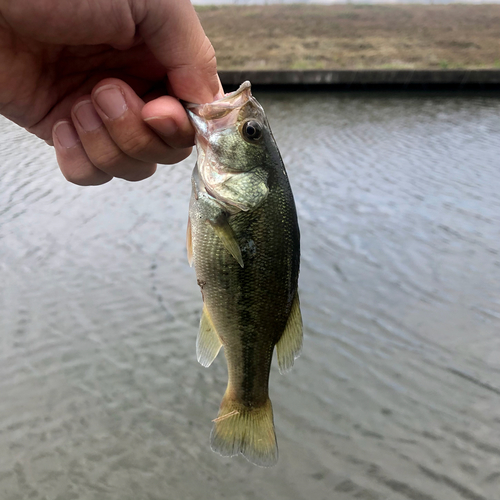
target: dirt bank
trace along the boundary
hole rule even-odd
[[[196,7],[202,23],[216,50],[220,70],[262,69],[379,69],[500,68],[500,40],[498,28],[500,24],[500,5],[335,5],[329,6],[294,4],[290,5],[244,6],[224,6]]]

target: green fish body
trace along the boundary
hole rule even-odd
[[[284,372],[291,368],[302,347],[302,322],[297,288],[300,256],[300,236],[294,200],[284,165],[262,108],[251,94],[249,82],[245,82],[238,90],[213,103],[202,105],[187,105],[188,113],[195,127],[198,158],[192,177],[193,190],[190,204],[187,242],[189,262],[194,265],[204,304],[197,344],[197,357],[202,366],[209,366],[223,345],[228,367],[228,385],[211,433],[211,448],[225,457],[242,454],[252,463],[262,466],[275,465],[278,456],[271,403],[268,394],[268,383],[273,352],[276,345],[280,371]]]

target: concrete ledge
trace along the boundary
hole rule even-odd
[[[247,79],[255,86],[284,86],[288,87],[305,86],[309,87],[354,88],[438,88],[455,89],[478,88],[500,89],[500,70],[484,70],[318,70],[296,71],[292,70],[274,71],[253,71],[249,70],[235,71],[220,71],[219,74],[223,85],[229,87],[237,86]]]

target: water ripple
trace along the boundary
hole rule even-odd
[[[201,303],[193,272],[187,265],[184,243],[193,156],[178,166],[161,166],[154,177],[138,184],[116,180],[94,189],[69,185],[59,173],[51,149],[1,119],[0,170],[0,348],[0,488],[4,498],[104,499],[175,498],[321,498],[383,500],[490,500],[500,491],[499,459],[500,291],[500,213],[498,151],[500,100],[492,95],[269,93],[260,96],[285,159],[298,207],[302,237],[301,300],[305,325],[305,350],[291,374],[281,377],[273,366],[271,387],[281,458],[273,470],[256,469],[243,460],[222,459],[209,451],[208,434],[225,386],[226,370],[221,358],[207,371],[196,363],[194,347]]]

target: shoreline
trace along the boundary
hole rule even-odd
[[[500,70],[494,69],[464,69],[460,70],[279,70],[265,71],[253,70],[219,71],[219,76],[224,87],[235,90],[244,80],[249,80],[254,87],[265,88],[315,89],[348,90],[383,90],[388,89],[411,90],[500,90]]]

